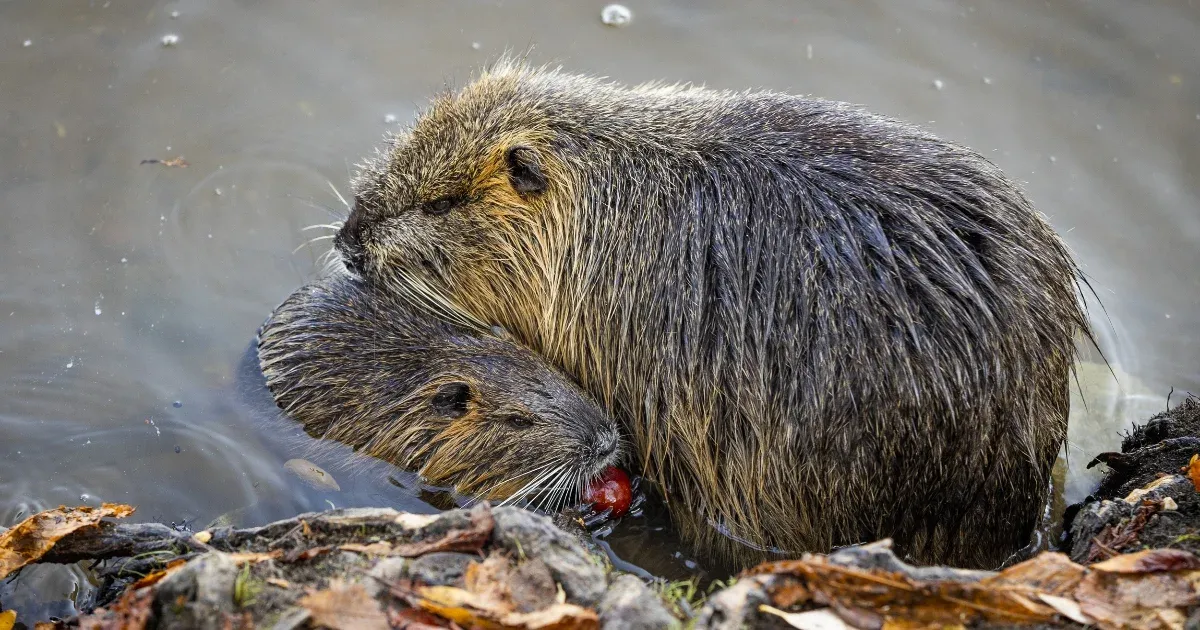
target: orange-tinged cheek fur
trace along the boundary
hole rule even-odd
[[[564,264],[563,255],[570,240],[573,206],[561,200],[570,200],[572,187],[565,166],[543,152],[541,166],[549,182],[547,191],[523,197],[510,185],[505,155],[508,148],[517,144],[532,144],[532,139],[514,136],[496,144],[485,160],[472,187],[481,200],[478,205],[486,214],[487,239],[478,248],[486,251],[462,252],[455,275],[456,286],[445,288],[459,308],[482,320],[502,324],[520,338],[538,348],[557,338],[559,325],[551,317],[562,297],[560,287]]]
[[[432,452],[421,471],[422,475],[432,483],[444,483],[451,482],[480,466],[480,462],[487,461],[483,453],[477,451],[481,428],[477,413],[473,412],[452,422],[431,441]]]

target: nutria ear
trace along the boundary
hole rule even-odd
[[[514,146],[507,150],[506,157],[511,185],[520,194],[539,193],[545,190],[547,186],[547,180],[542,171],[537,153],[531,148],[524,146]]]
[[[441,385],[431,401],[431,407],[434,412],[445,417],[457,418],[466,414],[468,410],[468,404],[472,395],[470,386],[466,383],[460,382],[453,382]]]

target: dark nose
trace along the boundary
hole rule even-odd
[[[345,223],[335,236],[334,245],[340,253],[347,269],[356,274],[362,276],[365,266],[365,248],[362,241],[362,229],[361,213],[355,210],[351,212]]]
[[[602,457],[606,457],[610,456],[616,452],[619,446],[619,435],[614,431],[602,431],[599,435],[596,442],[598,452]]]

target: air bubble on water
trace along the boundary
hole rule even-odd
[[[396,123],[398,119],[395,114],[388,113],[384,116],[383,120],[385,124],[392,124]]]
[[[633,18],[631,10],[623,5],[617,4],[611,4],[606,6],[602,9],[601,18],[604,24],[616,27],[622,27],[628,24]]]
[[[806,58],[810,60],[813,59],[814,53],[813,44],[806,44]]]
[[[213,236],[210,232],[207,236],[207,238],[212,239],[213,237]]]
[[[75,361],[74,357],[72,357],[65,366],[66,370],[67,369],[73,368]]]
[[[172,11],[170,14],[170,18],[173,19],[177,19],[181,16],[179,11]]]
[[[481,46],[480,42],[472,42],[471,47],[475,50],[480,50]]]
[[[172,406],[175,408],[181,408],[183,405],[182,401],[176,400],[177,401],[173,401]]]
[[[932,82],[932,86],[937,90],[943,90],[945,86],[944,81],[940,79],[934,79]]]
[[[985,85],[990,85],[993,83],[993,79],[990,77],[985,76],[981,79]]]
[[[23,41],[23,47],[31,47],[33,43],[32,40],[28,39]]]
[[[128,259],[126,257],[122,257],[120,260],[121,263],[127,263],[128,261]]]
[[[221,188],[214,188],[214,192],[216,196],[222,196],[223,192]]]
[[[1053,163],[1057,161],[1057,157],[1053,155],[1052,155],[1050,156],[1049,157],[1049,161]]]
[[[83,502],[87,502],[91,500],[91,497],[86,493],[82,493],[80,496],[80,501]]]
[[[162,46],[167,47],[175,46],[179,41],[179,35],[171,33],[165,35],[161,38],[161,42]]]
[[[102,293],[96,300],[94,304],[94,314],[98,316],[102,314],[102,309],[101,304],[103,297]]]
[[[1103,128],[1101,124],[1097,123],[1095,126],[1095,129],[1098,130],[1102,130],[1102,128]]]

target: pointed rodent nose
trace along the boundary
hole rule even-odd
[[[597,438],[597,451],[603,457],[608,457],[614,454],[618,450],[620,442],[618,434],[614,431],[602,431]]]

